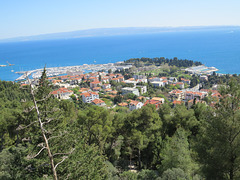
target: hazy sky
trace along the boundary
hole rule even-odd
[[[240,0],[0,0],[0,39],[12,37],[34,35],[59,32],[64,32],[84,29],[99,28],[122,27],[152,27],[175,26],[197,26],[220,25],[240,25]]]

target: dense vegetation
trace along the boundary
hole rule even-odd
[[[144,65],[154,65],[159,66],[166,63],[170,66],[183,67],[190,67],[195,65],[196,66],[202,65],[202,63],[197,61],[187,60],[186,59],[184,60],[176,58],[176,57],[172,59],[164,58],[165,57],[162,57],[158,58],[135,58],[124,61],[124,63],[131,63],[135,65],[136,67],[140,67]]]
[[[156,179],[160,180],[175,179],[240,179],[240,173],[240,103],[240,87],[237,76],[227,81],[220,91],[223,98],[213,106],[199,103],[188,108],[180,104],[173,108],[167,103],[163,104],[157,111],[153,105],[148,105],[138,110],[130,111],[126,108],[108,109],[91,105],[86,105],[76,99],[72,101],[64,100],[58,100],[48,96],[52,88],[46,81],[43,74],[39,87],[34,89],[35,96],[31,96],[29,86],[21,87],[16,83],[0,81],[0,99],[1,103],[0,110],[0,179],[52,179],[52,173],[47,151],[44,147],[42,134],[39,124],[34,122],[40,117],[45,125],[44,132],[48,138],[49,146],[52,152],[55,165],[61,162],[56,169],[59,179]],[[33,103],[35,97],[40,112],[39,117]]]

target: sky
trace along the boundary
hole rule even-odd
[[[240,0],[38,0],[0,0],[0,39],[23,36],[27,36],[51,33],[66,32],[86,29],[101,28],[128,27],[167,27],[171,26],[175,27],[182,26],[204,26],[227,25],[231,25],[240,26]]]

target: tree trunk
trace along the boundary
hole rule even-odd
[[[57,173],[55,168],[53,156],[50,149],[47,137],[46,138],[44,127],[43,129],[43,124],[41,119],[40,114],[37,103],[35,99],[34,93],[32,87],[30,83],[31,93],[31,94],[33,98],[34,105],[36,109],[37,112],[39,125],[41,129],[42,135],[44,139],[46,147],[48,152],[48,156],[51,164],[52,172],[53,172],[54,180],[58,180],[57,175]]]
[[[138,151],[138,155],[139,167],[139,171],[141,168],[141,152],[139,147]]]

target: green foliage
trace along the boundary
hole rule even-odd
[[[112,121],[110,116],[107,110],[101,107],[95,106],[90,106],[87,110],[81,111],[79,112],[78,117],[78,121],[79,125],[82,125],[82,132],[87,138],[87,142],[88,144],[92,144],[94,143],[98,145],[101,150],[104,150],[104,147],[107,139],[111,133],[112,131]]]
[[[196,168],[196,166],[191,156],[191,152],[189,149],[188,136],[186,132],[183,128],[178,128],[172,138],[167,138],[165,145],[162,151],[162,158],[163,158],[161,167],[159,167],[160,173],[161,171],[163,172],[167,170],[167,169],[178,168],[182,169],[184,172],[188,177],[192,177],[193,173]]]
[[[210,179],[240,179],[239,173],[240,153],[240,113],[239,109],[240,105],[240,89],[239,85],[236,81],[232,81],[221,90],[221,95],[225,98],[223,98],[217,103],[214,111],[210,114],[208,114],[208,120],[203,123],[201,130],[198,136],[197,151],[199,154],[199,160],[202,165],[202,170],[206,177]]]
[[[30,178],[30,169],[27,168],[27,162],[25,158],[23,157],[27,154],[25,153],[26,149],[24,147],[20,146],[19,147],[15,147],[4,149],[0,154],[0,179],[5,180],[19,179],[23,179]]]
[[[182,169],[178,168],[173,168],[171,169],[167,169],[167,170],[163,172],[162,177],[157,179],[158,180],[190,180],[190,177],[189,179],[187,174],[185,174],[185,173]]]
[[[54,157],[55,164],[61,161],[63,155],[69,157],[56,168],[60,179],[170,179],[203,179],[198,174],[207,179],[239,179],[240,175],[239,167],[240,161],[240,109],[240,97],[239,76],[233,76],[234,81],[229,81],[229,77],[220,78],[215,75],[209,77],[212,84],[214,77],[218,80],[223,80],[226,86],[222,86],[221,94],[223,98],[213,107],[199,103],[188,109],[183,105],[178,105],[173,108],[167,103],[163,104],[157,112],[154,105],[148,105],[130,112],[128,108],[117,107],[113,109],[108,109],[83,103],[81,100],[73,99],[73,101],[55,99],[51,97],[46,99],[51,91],[51,86],[46,80],[44,72],[39,85],[35,90],[39,107],[46,132]],[[52,179],[51,170],[45,149],[36,157],[32,159],[28,157],[34,156],[41,148],[42,138],[37,123],[33,123],[38,118],[35,110],[30,111],[33,106],[29,92],[29,86],[22,87],[10,82],[0,81],[0,172],[0,179]],[[164,89],[155,89],[148,83],[148,95],[162,97]],[[116,96],[115,103],[119,102],[123,99]],[[123,84],[116,84],[115,88],[119,88]],[[208,96],[208,102],[212,103],[212,99]],[[156,173],[156,169],[160,172],[161,177]],[[152,62],[147,60],[143,64]],[[129,165],[132,165],[129,172]]]
[[[158,66],[166,63],[170,66],[183,67],[190,67],[194,65],[198,66],[203,64],[200,62],[194,62],[191,60],[185,60],[179,59],[175,57],[176,58],[170,59],[166,58],[166,60],[164,57],[156,58],[146,58],[142,57],[144,58],[135,58],[124,61],[126,63],[134,63],[134,64],[137,68],[138,66],[141,67],[143,63],[148,65],[152,65],[153,64],[158,65]]]
[[[81,180],[90,179],[107,179],[107,173],[106,166],[104,162],[105,160],[104,158],[97,149],[96,147],[87,145],[80,142],[75,145],[75,150],[64,163],[63,166],[65,166],[65,170],[63,167],[62,177],[64,177],[70,179],[83,179]]]
[[[137,179],[140,180],[153,180],[157,179],[158,176],[156,171],[152,170],[145,169],[141,170],[138,174],[138,175]]]
[[[124,172],[120,174],[120,179],[123,180],[137,180],[137,175],[138,177],[137,173],[129,171],[124,171]]]

